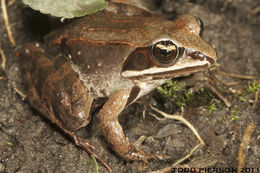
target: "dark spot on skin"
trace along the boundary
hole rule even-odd
[[[63,64],[67,63],[67,60],[63,57],[65,56],[58,56],[60,57],[56,57],[54,60],[54,64],[56,68],[63,66]]]
[[[126,107],[130,105],[136,98],[138,95],[140,91],[140,88],[138,86],[134,86],[131,91],[128,99],[126,105]]]
[[[67,38],[62,38],[60,43],[61,49],[64,55],[65,53],[65,55],[69,54],[67,47]]]
[[[42,88],[45,83],[47,78],[52,74],[56,72],[56,69],[51,65],[47,66],[44,66],[40,68],[39,67],[38,73],[35,78],[37,81],[36,83],[35,81],[35,86],[40,95],[42,94]]]

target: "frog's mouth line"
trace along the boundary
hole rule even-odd
[[[189,74],[194,73],[204,71],[210,67],[206,64],[198,67],[188,67],[181,69],[173,71],[159,73],[152,75],[144,75],[147,76],[152,76],[152,79],[155,80],[161,79],[172,78],[184,76],[191,75]]]
[[[210,65],[209,61],[205,60],[204,61],[200,61],[189,63],[183,63],[175,64],[174,66],[166,68],[153,67],[145,70],[139,71],[135,71],[129,70],[122,72],[122,77],[129,78],[138,78],[157,79],[161,79],[177,77],[189,75],[191,73],[202,71],[206,70]]]

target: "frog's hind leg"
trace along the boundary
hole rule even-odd
[[[70,90],[70,94],[81,87],[73,78],[68,78],[66,82],[76,82],[76,86],[69,88],[64,87],[64,81],[63,79],[67,76],[62,66],[59,73],[51,60],[46,57],[45,53],[39,48],[32,44],[28,44],[21,53],[21,62],[25,87],[27,90],[27,98],[29,102],[36,110],[40,111],[43,115],[54,123],[69,136],[74,140],[75,144],[85,150],[90,154],[97,158],[108,170],[112,170],[110,166],[94,151],[95,147],[89,143],[89,141],[76,135],[76,134],[70,130],[76,130],[81,127],[85,125],[89,122],[89,117],[86,117],[86,121],[81,122],[81,121],[71,126],[70,125],[64,126],[65,122],[69,121],[70,117],[65,118],[65,120],[62,120],[61,117],[57,117],[56,113],[64,113],[60,110],[64,108],[69,114],[73,114],[73,105],[77,110],[77,106],[80,107],[79,103],[86,102],[91,104],[93,99],[87,96],[82,98],[82,93],[71,95],[71,100],[64,99],[64,94],[66,94],[66,90]],[[85,111],[84,113],[89,113],[90,108],[88,106]],[[72,116],[71,121],[76,118]],[[60,75],[63,71],[65,75]],[[50,80],[46,79],[50,77]],[[78,91],[82,92],[83,90]]]

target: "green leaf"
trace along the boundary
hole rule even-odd
[[[58,17],[70,18],[83,16],[87,14],[91,14],[96,12],[99,10],[101,10],[107,6],[106,0],[22,0],[23,3],[29,6],[35,10],[38,10],[43,13],[52,15]]]
[[[94,163],[95,173],[99,173],[98,166],[96,159],[92,154],[91,158],[92,157]]]
[[[14,144],[10,142],[7,142],[8,145],[12,147],[13,145],[14,147]]]

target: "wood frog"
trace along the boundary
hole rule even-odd
[[[142,96],[148,93],[168,79],[206,70],[218,59],[215,50],[201,38],[201,23],[198,18],[188,15],[179,16],[175,21],[166,20],[157,16],[117,14],[106,11],[102,11],[82,18],[77,21],[47,35],[45,39],[46,45],[45,51],[35,44],[28,44],[21,50],[20,57],[24,81],[29,103],[38,111],[57,125],[74,140],[76,145],[81,147],[102,161],[100,157],[94,152],[94,147],[87,140],[77,136],[74,132],[87,125],[100,100],[107,99],[102,105],[97,114],[98,125],[107,141],[117,155],[126,160],[143,161],[158,157],[158,155],[148,153],[134,147],[124,133],[122,128],[118,121],[118,117],[123,110]]]

